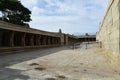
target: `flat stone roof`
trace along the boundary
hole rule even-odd
[[[22,26],[13,24],[6,22],[0,20],[0,28],[3,29],[15,31],[22,32],[30,33],[35,34],[45,35],[50,36],[56,37],[60,37],[60,34],[56,32],[55,34],[55,32],[51,32],[39,30],[37,29],[29,28],[25,26]]]

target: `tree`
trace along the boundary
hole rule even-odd
[[[30,14],[31,16],[31,11],[22,5],[20,1],[16,0],[0,0],[0,10],[2,13],[2,20],[7,21],[11,23],[22,25],[23,25],[27,24],[24,22],[30,22],[31,21],[31,17]]]

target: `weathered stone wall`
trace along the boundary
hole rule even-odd
[[[117,61],[118,61],[120,50],[120,19],[119,21],[120,17],[120,9],[119,11],[120,7],[119,4],[119,0],[110,0],[106,11],[102,21],[100,24],[99,30],[97,34],[97,40],[101,42],[102,44],[103,49],[104,49],[109,52],[108,55],[111,59],[111,63]]]

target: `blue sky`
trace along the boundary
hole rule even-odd
[[[49,31],[56,32],[61,28],[63,33],[77,34],[92,33],[96,33],[97,29],[98,31],[99,24],[105,11],[108,0],[21,0],[22,4],[28,8],[32,11],[32,16],[31,14],[32,21],[30,22],[30,26],[37,29]]]

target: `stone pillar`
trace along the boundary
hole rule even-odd
[[[87,42],[87,38],[85,38],[85,42]]]
[[[43,36],[43,45],[46,45],[46,36]]]
[[[58,40],[59,46],[60,44],[60,37]]]
[[[66,34],[65,39],[65,45],[68,45],[68,36]]]
[[[37,46],[38,44],[38,37],[35,33],[33,41],[34,42],[34,46]]]
[[[60,36],[61,34],[60,39],[61,46],[62,45],[64,45],[64,34],[61,33]]]
[[[50,39],[50,37],[47,38],[48,44],[49,46],[51,44]]]
[[[53,45],[53,37],[51,37],[51,45]]]
[[[34,38],[36,47],[37,46],[39,45],[39,38],[40,36],[39,35],[35,35]]]
[[[34,36],[33,33],[30,37],[30,46],[34,46]]]
[[[59,38],[56,38],[56,43],[58,46],[59,42]]]
[[[3,32],[1,30],[0,32],[0,47],[2,47],[2,36]]]
[[[22,40],[21,44],[24,48],[25,44],[25,39],[26,33],[23,33],[21,38],[22,38],[21,42]]]
[[[55,44],[58,44],[58,38],[55,38]]]
[[[52,44],[52,37],[49,37],[50,43],[51,46]]]
[[[40,40],[40,44],[43,45],[44,45],[44,38],[43,40],[44,36],[42,35],[41,34]]]
[[[38,35],[37,38],[37,44],[39,47],[40,43],[40,35]]]
[[[10,47],[14,47],[14,32],[13,30],[10,34]]]
[[[40,34],[39,37],[39,46],[42,45],[41,36]]]
[[[51,45],[55,44],[54,43],[54,37],[51,37]]]
[[[52,40],[53,46],[55,44],[55,40],[53,36]]]
[[[46,39],[46,45],[48,45],[48,37],[47,35],[45,41]]]
[[[94,38],[92,38],[92,41],[94,41]]]
[[[56,44],[56,38],[54,38],[54,44]]]
[[[57,44],[58,40],[57,42],[58,38],[55,38],[55,43],[57,46],[58,42]]]

